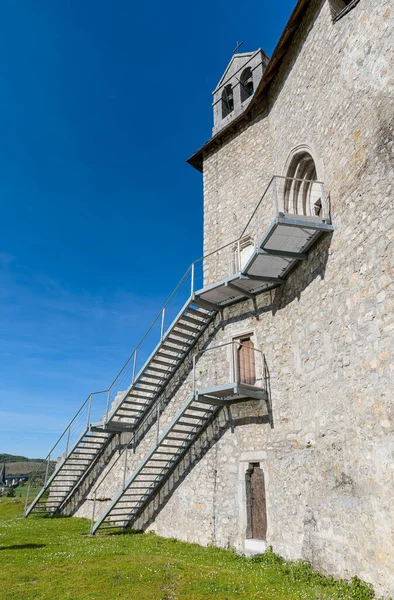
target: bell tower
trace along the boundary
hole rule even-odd
[[[245,110],[259,83],[263,75],[269,61],[269,57],[259,48],[257,51],[234,54],[221,79],[213,93],[213,105],[214,119],[213,136],[217,133],[231,122],[235,118]]]

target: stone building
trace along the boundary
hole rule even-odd
[[[130,526],[205,545],[212,544],[245,552],[263,552],[267,545],[288,559],[305,559],[322,572],[346,578],[356,575],[373,584],[380,593],[394,594],[394,419],[392,398],[394,386],[394,212],[393,189],[394,161],[394,7],[389,0],[299,0],[270,60],[261,50],[235,55],[213,94],[214,129],[212,138],[187,161],[204,175],[204,259],[195,263],[105,396],[91,395],[80,412],[88,425],[71,444],[76,418],[58,444],[59,465],[27,512],[48,511],[92,517],[92,533],[108,528]],[[191,283],[192,296],[183,289]],[[148,341],[156,330],[159,338]]]

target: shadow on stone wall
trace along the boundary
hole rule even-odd
[[[153,497],[149,499],[146,504],[142,507],[137,519],[132,525],[133,529],[144,531],[152,524],[168,502],[174,493],[193,469],[204,457],[220,440],[224,436],[227,431],[234,431],[236,427],[254,424],[262,425],[270,423],[270,419],[269,414],[233,416],[231,410],[223,408],[216,415],[215,419],[208,424],[185,454],[174,467],[169,476],[157,489]],[[255,406],[261,402],[251,401],[250,406]],[[247,404],[242,404],[242,410]]]
[[[329,255],[329,251],[332,240],[332,233],[325,235],[309,253],[308,260],[298,264],[292,272],[284,285],[274,290],[271,310],[274,317],[279,310],[284,308],[296,299],[300,302],[302,292],[316,279],[324,280]]]
[[[262,314],[271,313],[274,317],[277,312],[283,309],[296,299],[299,301],[303,293],[313,281],[319,278],[324,281],[328,261],[333,233],[327,233],[320,239],[309,253],[308,260],[299,262],[291,272],[288,277],[286,283],[268,292],[259,295],[257,301],[253,303],[250,300],[243,302],[244,310],[238,308],[235,316],[231,315],[223,321],[223,325],[225,326],[250,318],[259,318]],[[236,307],[242,306],[241,304]]]

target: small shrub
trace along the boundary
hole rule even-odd
[[[372,600],[375,596],[374,590],[372,585],[361,580],[357,577],[353,577],[349,585],[350,598],[353,600]]]
[[[253,562],[267,564],[284,564],[284,559],[280,556],[273,552],[272,546],[269,546],[264,554],[259,554],[254,556],[249,559]]]

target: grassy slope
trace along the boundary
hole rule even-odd
[[[0,596],[2,600],[30,599],[49,600],[110,600],[114,599],[143,600],[252,600],[329,600],[365,600],[373,596],[357,583],[352,586],[335,583],[314,573],[304,565],[280,563],[274,555],[268,554],[264,563],[240,557],[231,552],[212,548],[205,549],[198,546],[161,538],[151,534],[113,535],[94,537],[86,536],[90,524],[84,519],[38,518],[21,519],[23,505],[19,500],[3,499],[0,503]]]

